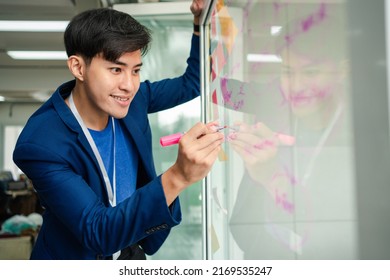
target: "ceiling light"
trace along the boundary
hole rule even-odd
[[[281,57],[276,55],[270,54],[248,54],[247,57],[247,61],[250,62],[260,62],[277,63],[281,63],[282,61]]]
[[[21,60],[67,60],[67,56],[65,51],[7,51],[7,53],[11,58]]]
[[[18,21],[4,20],[0,20],[0,31],[19,32],[64,32],[69,22],[70,21]]]
[[[281,32],[282,28],[282,26],[271,26],[270,31],[270,32],[272,36],[276,36]]]

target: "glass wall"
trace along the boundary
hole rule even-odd
[[[389,164],[388,109],[385,44],[384,1],[347,1],[339,0],[273,1],[259,0],[237,1],[209,1],[209,8],[204,17],[203,35],[205,70],[204,78],[205,120],[218,119],[222,125],[228,126],[225,130],[226,141],[219,158],[207,180],[207,258],[212,259],[340,259],[385,258],[390,256],[377,244],[384,241],[382,231],[390,233],[389,226],[368,217],[377,213],[388,221],[382,213],[390,210],[382,196],[390,196],[388,168],[371,169],[378,161]],[[366,161],[362,149],[368,150],[381,153],[376,160]],[[368,94],[381,105],[374,109],[367,109]],[[367,74],[364,70],[365,65],[377,73],[379,69],[383,73],[376,76]],[[367,177],[377,176],[379,185],[372,186]],[[377,147],[364,135],[377,135]],[[363,118],[368,126],[364,128],[359,120]],[[371,91],[361,92],[361,87],[368,87]],[[369,141],[356,140],[358,135]],[[377,201],[383,202],[380,207],[374,206]],[[375,46],[376,53],[370,51],[370,46]],[[373,242],[375,236],[383,239]],[[377,13],[365,14],[374,9]],[[367,41],[367,33],[372,39]],[[366,63],[362,65],[362,56]],[[390,249],[385,241],[384,246]]]

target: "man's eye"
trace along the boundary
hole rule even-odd
[[[114,73],[120,73],[121,72],[121,68],[115,67],[110,69],[112,70],[111,71]]]
[[[136,69],[132,71],[134,72],[133,73],[136,75],[138,75],[140,73],[141,69]]]

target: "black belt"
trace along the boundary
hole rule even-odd
[[[143,250],[138,244],[134,244],[125,248],[122,250],[120,255],[118,258],[118,260],[146,260],[146,256]],[[104,257],[98,254],[97,259],[111,260],[113,259],[112,256]]]

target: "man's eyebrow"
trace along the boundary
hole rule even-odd
[[[126,66],[127,68],[128,64],[119,60],[112,61],[114,62],[112,63],[116,64],[124,66]],[[133,67],[140,67],[144,64],[142,62],[138,64]]]

